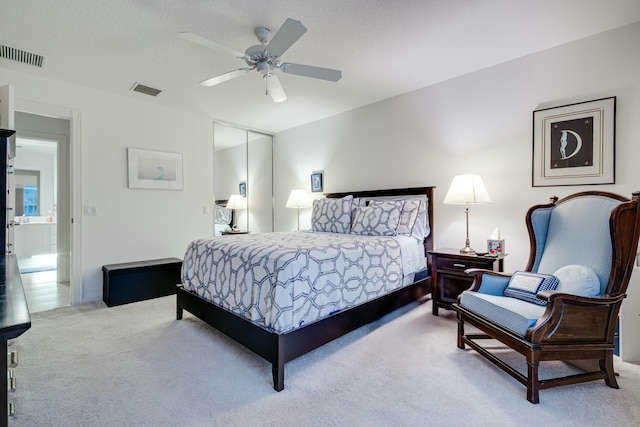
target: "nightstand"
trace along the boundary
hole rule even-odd
[[[432,315],[438,315],[438,308],[451,309],[451,304],[456,302],[459,295],[470,287],[473,281],[472,277],[465,274],[464,271],[470,268],[478,268],[501,272],[504,270],[503,261],[506,255],[498,256],[474,255],[461,254],[459,249],[443,248],[428,252],[432,259]]]
[[[223,231],[222,230],[221,235],[235,235],[248,234],[251,232],[247,231]]]

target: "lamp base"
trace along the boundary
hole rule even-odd
[[[474,250],[468,246],[467,246],[464,248],[460,249],[460,253],[463,254],[471,255],[476,253],[475,250]]]

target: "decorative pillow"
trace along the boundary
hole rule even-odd
[[[366,207],[358,207],[354,212],[354,216],[351,228],[351,233],[360,235],[377,236],[394,236],[396,235],[403,202],[379,202]]]
[[[341,233],[349,233],[351,224],[351,217],[353,196],[349,195],[339,199],[316,199],[313,203],[312,220],[312,230],[315,231]]]
[[[504,291],[504,295],[540,305],[546,305],[547,302],[536,297],[538,292],[546,290],[555,290],[558,285],[558,280],[555,276],[550,275],[526,272],[515,272],[510,279],[509,283]]]
[[[420,200],[403,200],[403,206],[398,227],[398,235],[402,235],[411,236],[414,227],[417,219],[420,206]]]
[[[581,296],[590,297],[595,297],[601,295],[601,291],[600,282],[598,277],[594,270],[587,266],[581,265],[568,265],[557,270],[554,274],[558,279],[559,283],[556,290],[560,292]]]
[[[394,199],[394,201],[403,203],[401,214],[397,231],[398,235],[412,236],[421,242],[428,236],[429,232],[427,218],[427,201],[425,196],[421,198],[410,198]],[[380,200],[372,200],[369,204],[376,204],[391,201],[389,200]]]

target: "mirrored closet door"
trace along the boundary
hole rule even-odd
[[[214,123],[214,198],[216,206],[214,231],[216,235],[231,231],[256,233],[273,231],[274,224],[273,209],[273,135],[240,128],[220,123]]]

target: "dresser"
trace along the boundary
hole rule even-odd
[[[0,226],[0,237],[2,250],[0,254],[0,362],[7,370],[7,381],[0,389],[0,427],[8,426],[8,416],[14,412],[13,404],[9,400],[9,390],[15,388],[15,378],[13,370],[17,365],[17,353],[10,351],[9,341],[21,335],[31,327],[30,316],[15,254],[9,254],[6,247],[7,214],[7,199],[5,196],[3,206],[0,211],[2,226]],[[5,188],[5,195],[7,186],[7,138],[15,132],[0,128],[0,160],[5,173],[0,174],[0,187]]]

